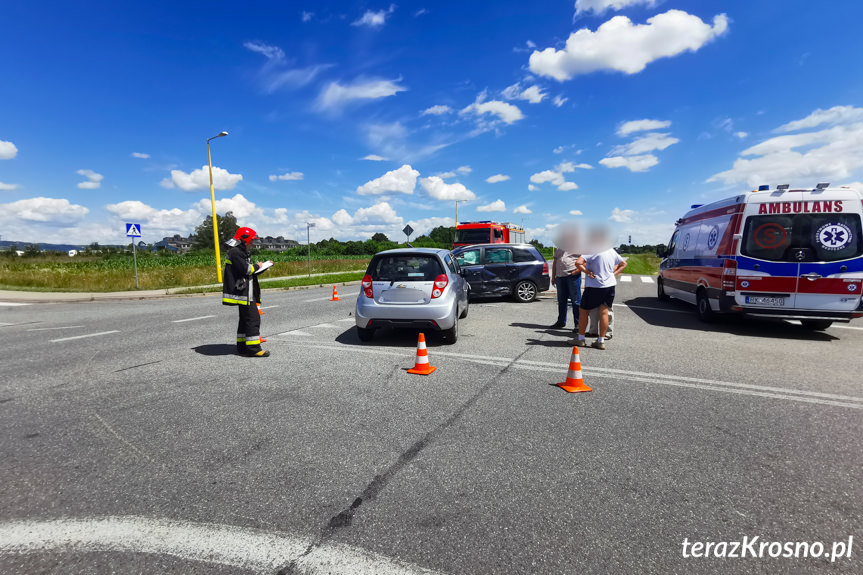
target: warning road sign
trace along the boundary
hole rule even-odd
[[[126,233],[127,237],[141,237],[141,228],[139,224],[130,223],[126,223]]]

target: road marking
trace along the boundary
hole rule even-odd
[[[289,335],[305,336],[309,336],[313,335],[309,333],[304,331],[298,330],[294,330],[292,331],[284,332],[276,335],[276,337],[280,336]]]
[[[830,327],[833,328],[842,329],[859,330],[863,331],[863,327],[850,326],[840,325],[835,325],[835,324]]]
[[[626,275],[622,275],[619,279],[623,282],[632,282],[632,276]]]
[[[0,306],[11,306],[9,307],[18,306],[26,306],[31,305],[30,303],[14,302],[0,302]]]
[[[321,301],[327,301],[331,300],[331,296],[327,296],[327,297],[316,298],[304,300],[303,299],[303,303],[307,303]]]
[[[652,284],[654,281],[652,277],[650,276],[640,276],[640,279],[642,283]]]
[[[54,343],[68,341],[94,337],[111,334],[120,332],[118,330],[113,330],[109,331],[95,333],[82,335],[50,340],[51,343]]]
[[[179,323],[199,320],[213,318],[217,316],[213,315],[206,315],[208,316],[203,316],[197,317],[178,320],[173,320],[172,323]]]
[[[276,304],[278,305],[263,306],[259,309],[270,309],[280,307],[280,305]]]
[[[315,325],[309,327],[313,328],[339,328],[336,325],[328,323],[323,323],[321,324]]]
[[[85,326],[63,326],[43,328],[37,328],[31,329],[25,330],[29,332],[43,331],[56,330],[73,329],[82,328]],[[7,324],[10,325],[12,324]]]
[[[340,322],[348,322],[355,323],[356,320],[353,318],[346,318],[338,320]]]
[[[608,368],[583,368],[584,373],[626,382],[632,381],[665,385],[785,400],[858,409],[863,409],[863,397],[859,397],[802,390],[687,377],[668,374],[630,371]],[[431,353],[436,356],[448,357],[502,368],[509,366],[517,368],[555,373],[565,372],[565,367],[548,363],[489,356],[480,356],[435,350]],[[320,349],[344,350],[348,346],[354,352],[406,357],[405,352],[359,348],[357,346],[316,344],[302,344]]]
[[[135,446],[115,431],[113,427],[108,424],[101,416],[94,412],[93,415],[112,436],[132,450],[136,454],[152,462],[154,461],[147,454]]]
[[[258,530],[233,526],[139,517],[115,517],[100,518],[10,521],[0,524],[0,555],[14,555],[48,551],[145,553],[177,557],[184,560],[235,567],[244,570],[264,573],[273,572],[281,566],[296,562],[296,573],[307,574],[327,572],[336,574],[431,575],[439,573],[346,544],[325,544],[307,553],[313,542],[313,538],[296,536],[281,532]]]

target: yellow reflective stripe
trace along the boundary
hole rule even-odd
[[[232,264],[232,263],[230,259],[227,259],[225,260],[227,264]]]
[[[249,305],[249,302],[245,300],[232,299],[232,298],[223,297],[222,299],[223,303],[232,303],[240,305]]]
[[[246,339],[246,345],[257,345],[261,343],[261,341],[260,339],[254,340]]]
[[[255,270],[254,265],[250,264],[249,266],[249,270],[248,272],[250,275],[254,273]]]

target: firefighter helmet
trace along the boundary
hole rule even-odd
[[[235,234],[234,237],[226,242],[230,247],[238,246],[241,242],[249,246],[257,236],[257,233],[252,229],[248,227],[240,227]]]

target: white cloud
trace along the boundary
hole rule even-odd
[[[387,161],[387,158],[374,154],[370,154],[362,158],[362,160],[373,161]]]
[[[474,103],[461,110],[460,114],[465,115],[474,115],[478,116],[489,115],[496,116],[498,119],[506,124],[511,124],[524,118],[523,114],[517,106],[498,100],[493,100],[485,101],[486,93],[484,92],[479,95]]]
[[[419,174],[419,172],[406,164],[397,169],[386,172],[383,176],[370,181],[357,188],[357,193],[361,195],[378,195],[392,193],[413,194]]]
[[[476,208],[477,212],[506,212],[506,206],[504,200],[498,199],[486,205],[479,206]]]
[[[206,200],[206,205],[200,205],[198,209],[182,210],[178,208],[166,209],[158,209],[138,201],[126,201],[107,205],[105,209],[119,220],[135,222],[141,224],[142,230],[149,236],[162,237],[176,233],[186,234],[192,231],[204,218],[210,211],[210,201]]]
[[[539,189],[538,186],[532,185],[534,184],[529,184],[528,186],[528,190],[534,192],[532,191],[536,191]]]
[[[19,185],[15,184],[9,184],[1,182],[0,183],[0,191],[11,191],[15,190],[19,188]]]
[[[421,115],[442,115],[450,113],[454,110],[446,105],[434,105],[422,111]]]
[[[599,15],[609,10],[619,11],[628,7],[642,4],[648,7],[652,7],[656,5],[659,0],[576,0],[575,5],[576,16],[590,12]]]
[[[569,213],[569,215],[576,216],[581,216],[584,214],[579,210],[570,210]]]
[[[344,208],[333,214],[332,219],[335,223],[341,226],[385,226],[391,224],[400,224],[404,221],[396,212],[388,202],[381,202],[367,208],[360,208],[351,216]]]
[[[558,190],[563,191],[569,191],[573,190],[578,189],[578,185],[573,182],[567,181],[562,184],[558,186]]]
[[[623,137],[635,132],[644,131],[651,131],[669,127],[672,123],[666,120],[646,119],[642,119],[625,122],[617,129],[617,135]]]
[[[837,125],[863,121],[863,108],[851,106],[836,106],[826,110],[817,109],[808,116],[800,120],[790,122],[781,126],[774,131],[776,132],[789,132],[812,128],[825,124],[830,125]]]
[[[561,81],[569,80],[578,75],[604,70],[633,74],[640,72],[650,63],[658,59],[676,56],[687,51],[694,52],[717,37],[725,33],[728,27],[728,19],[724,13],[714,17],[712,26],[695,16],[679,10],[671,10],[648,19],[646,24],[634,25],[630,19],[624,16],[616,16],[604,23],[594,32],[587,28],[580,29],[570,35],[563,49],[548,48],[531,53],[528,66],[533,73]]]
[[[744,139],[748,137],[748,133],[743,131],[739,131],[734,133],[734,136],[740,139]]]
[[[150,158],[150,154],[137,152],[133,152],[131,155],[132,157],[140,159],[148,159]]]
[[[447,184],[440,176],[432,176],[427,178],[423,178],[419,180],[422,187],[432,198],[439,200],[471,200],[476,199],[475,194],[460,183]]]
[[[638,138],[627,144],[616,146],[611,152],[612,155],[625,155],[629,156],[636,155],[645,154],[652,151],[663,150],[674,144],[678,143],[679,139],[673,137],[666,133],[650,133]]]
[[[18,148],[10,141],[4,141],[0,140],[0,160],[6,160],[15,158],[18,152]]]
[[[518,206],[513,210],[513,213],[518,214],[525,214],[525,215],[533,213],[526,204]]]
[[[161,186],[167,188],[177,188],[189,192],[209,188],[209,173],[207,164],[189,173],[178,170],[171,170],[171,177],[163,179],[160,183]],[[214,189],[219,190],[233,190],[237,183],[243,180],[242,174],[232,174],[224,169],[213,165],[212,172]]]
[[[283,88],[289,88],[294,89],[308,85],[322,72],[333,66],[329,64],[313,65],[301,68],[288,68],[288,62],[284,52],[280,47],[258,42],[244,42],[244,48],[262,55],[268,60],[259,73],[262,88],[267,94]]]
[[[296,181],[303,180],[304,176],[303,172],[294,171],[296,172],[287,172],[283,174],[279,175],[270,175],[269,179],[272,183],[280,180],[285,181]]]
[[[315,13],[306,11],[302,11],[301,14],[301,18],[302,22],[308,22],[313,19]]]
[[[561,191],[569,191],[579,188],[576,184],[566,180],[563,174],[574,172],[577,167],[581,167],[581,165],[577,166],[571,162],[562,162],[552,170],[545,170],[534,174],[529,177],[532,183],[528,188],[531,192],[537,189],[533,184],[537,184],[550,183],[555,186]]]
[[[387,10],[381,10],[377,11],[367,10],[362,17],[352,23],[353,26],[366,26],[372,28],[379,28],[383,26],[388,18],[394,11],[396,7],[393,3]]]
[[[464,165],[457,168],[456,167],[456,171],[460,174],[465,175],[469,174],[473,171],[471,167],[467,165]]]
[[[510,180],[510,176],[501,174],[497,174],[486,178],[485,182],[490,183],[497,183],[505,181]]]
[[[448,172],[444,172],[436,174],[436,176],[441,178],[444,179],[448,179],[456,177],[458,175],[453,171],[446,171]]]
[[[425,9],[426,8],[421,8],[414,13],[414,17],[418,17],[423,15],[429,13],[429,10]]]
[[[637,213],[633,210],[629,209],[624,209],[622,210],[616,207],[613,210],[609,220],[614,221],[620,223],[631,223],[633,220],[633,216]]]
[[[0,204],[0,221],[7,222],[20,221],[42,223],[49,223],[55,225],[68,225],[79,221],[89,213],[89,209],[80,205],[72,204],[68,199],[60,198],[53,198],[37,197],[17,201],[6,204]]]
[[[270,45],[260,42],[254,42],[250,41],[243,44],[246,49],[261,54],[269,60],[278,62],[282,62],[286,60],[285,54],[283,50],[277,46]]]
[[[350,84],[341,84],[336,81],[330,83],[322,91],[317,100],[317,107],[321,110],[330,110],[339,108],[349,103],[359,100],[373,100],[393,96],[408,89],[399,84],[400,79],[393,80],[379,79],[360,79]]]
[[[730,169],[713,175],[708,181],[721,181],[728,184],[745,183],[750,186],[778,183],[794,183],[798,185],[813,185],[819,182],[843,180],[863,171],[863,120],[820,130],[776,136],[745,149]],[[801,125],[800,121],[810,126],[807,118],[791,124]],[[819,125],[826,122],[819,122],[811,125]],[[785,131],[787,124],[780,128]]]
[[[76,173],[87,178],[87,181],[80,182],[76,185],[80,189],[99,189],[104,176],[88,169],[79,169]]]
[[[643,172],[648,170],[659,163],[657,157],[651,154],[624,157],[622,156],[614,156],[601,159],[599,163],[604,166],[610,168],[615,168],[624,167],[628,169],[632,172]]]
[[[523,91],[519,82],[508,87],[502,91],[502,95],[506,98],[511,100],[516,99],[524,100],[534,104],[540,103],[547,95],[547,93],[541,91],[539,87],[535,85],[530,86]]]
[[[568,100],[569,99],[560,95],[556,95],[553,99],[552,102],[554,106],[558,107],[562,107]]]

